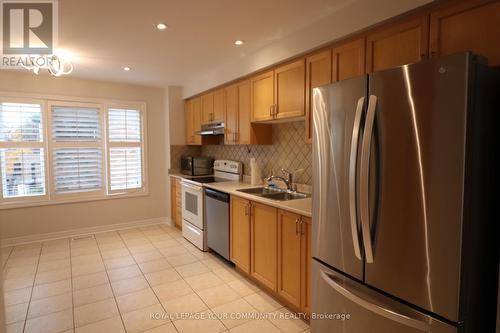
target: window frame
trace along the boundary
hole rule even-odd
[[[0,192],[0,210],[29,207],[105,200],[149,196],[148,160],[147,105],[144,101],[132,101],[113,99],[78,97],[44,94],[18,93],[0,91],[0,102],[29,103],[41,105],[42,115],[42,127],[44,158],[45,192],[44,196],[30,196],[18,198],[3,198],[3,192]],[[98,192],[94,191],[73,193],[54,193],[52,155],[53,155],[51,113],[51,103],[58,105],[66,104],[72,106],[82,105],[87,106],[91,104],[100,105],[101,111],[100,119],[102,127],[101,137],[102,151],[103,190]],[[109,180],[109,161],[108,126],[108,108],[129,109],[139,110],[141,114],[141,130],[142,176],[142,187],[132,189],[111,191]],[[0,175],[0,188],[2,188],[2,179]],[[0,142],[0,147],[3,147],[3,142]]]
[[[146,147],[145,143],[146,139],[146,131],[147,117],[144,104],[124,104],[106,103],[104,106],[105,110],[106,132],[106,145],[107,173],[108,177],[107,182],[108,195],[120,195],[129,193],[145,193],[148,191],[147,184],[147,170]],[[142,186],[139,188],[112,190],[111,187],[110,148],[126,148],[129,147],[141,147],[141,178]],[[112,109],[136,110],[140,113],[141,139],[139,143],[133,142],[111,142],[109,136],[109,110]]]
[[[51,188],[50,197],[57,200],[59,198],[71,198],[96,197],[105,196],[107,191],[106,184],[107,183],[105,165],[106,165],[105,146],[104,136],[107,135],[104,120],[104,112],[103,105],[98,103],[71,102],[63,101],[57,101],[49,100],[47,103],[47,119],[49,123],[49,130],[47,139],[49,147],[49,155],[48,166],[51,170],[50,187]],[[62,148],[98,148],[101,152],[101,176],[102,186],[101,190],[74,192],[70,192],[56,193],[55,172],[53,172],[54,160],[54,150]],[[79,141],[59,142],[55,141],[52,135],[52,108],[54,107],[63,106],[79,108],[95,108],[99,110],[99,123],[101,131],[101,138],[97,141],[77,142]]]
[[[19,148],[38,148],[43,149],[44,175],[44,182],[45,194],[43,195],[25,196],[8,198],[3,196],[3,179],[1,167],[0,168],[0,206],[7,205],[22,205],[26,203],[40,203],[49,200],[50,196],[48,182],[50,175],[49,171],[47,167],[48,157],[47,136],[48,132],[47,125],[47,105],[46,100],[34,98],[26,98],[8,97],[0,96],[0,103],[36,104],[40,105],[42,130],[41,134],[42,138],[42,141],[30,141],[8,142],[0,141],[0,149]]]

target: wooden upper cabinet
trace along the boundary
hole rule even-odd
[[[211,92],[201,96],[201,124],[208,124],[212,122],[212,118],[214,113],[214,94]]]
[[[273,110],[275,105],[274,98],[274,71],[271,70],[256,76],[251,79],[251,93],[252,97],[251,102],[251,117],[252,121],[259,121],[272,120],[274,112]]]
[[[194,120],[193,115],[194,117],[193,108],[193,100],[187,100],[185,103],[185,136],[186,144],[190,145],[195,143],[194,140]]]
[[[299,60],[279,67],[275,69],[275,86],[274,84],[275,97],[274,118],[278,119],[300,117],[305,115],[305,61],[303,58]]]
[[[251,237],[250,218],[250,213],[251,207],[249,201],[235,196],[231,196],[230,217],[230,258],[233,263],[248,274],[250,273],[250,241]]]
[[[417,62],[427,57],[428,41],[428,16],[423,16],[402,21],[390,25],[377,30],[367,35],[366,62],[368,73],[391,68],[406,64]]]
[[[225,88],[226,103],[225,124],[225,132],[224,143],[228,145],[235,144],[236,142],[236,136],[238,123],[237,94],[237,85],[232,85]]]
[[[277,290],[277,209],[273,207],[257,203],[252,203],[251,222],[251,267],[250,272],[251,276],[269,288],[275,291]]]
[[[459,52],[470,51],[488,58],[489,65],[500,65],[500,1],[473,0],[456,2],[454,5],[449,5],[431,14],[430,33],[430,48],[431,56],[442,56]]]
[[[224,117],[226,110],[226,102],[225,89],[220,89],[213,92],[213,111],[212,118],[211,122],[222,122],[224,121]]]
[[[301,302],[301,291],[302,285],[301,280],[302,276],[301,267],[302,263],[301,246],[301,232],[300,228],[301,216],[285,211],[280,210],[278,214],[278,279],[277,290],[280,295],[298,308],[300,308]]]
[[[310,143],[312,140],[312,108],[313,102],[312,89],[332,82],[332,52],[330,49],[312,55],[306,58],[306,141]]]
[[[363,38],[335,45],[332,50],[332,82],[338,81],[365,74],[365,39]]]
[[[200,97],[199,97],[192,99],[193,127],[193,141],[192,143],[196,145],[201,145],[201,137],[197,132],[201,131],[201,123],[202,113],[201,115],[202,107],[202,101]]]

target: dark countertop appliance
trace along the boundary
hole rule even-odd
[[[187,175],[193,176],[210,175],[212,174],[213,164],[214,159],[207,157],[185,156],[181,156],[181,173]]]

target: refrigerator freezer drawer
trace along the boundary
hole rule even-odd
[[[314,301],[312,306],[311,333],[324,333],[328,332],[343,333],[443,333],[458,333],[457,327],[450,325],[424,314],[368,288],[359,283],[333,271],[315,260],[313,260],[312,277],[312,296]]]

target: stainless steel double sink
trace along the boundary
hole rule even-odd
[[[258,196],[269,199],[279,201],[285,201],[305,198],[310,197],[310,194],[274,188],[268,187],[254,187],[256,188],[238,189],[237,191]]]

